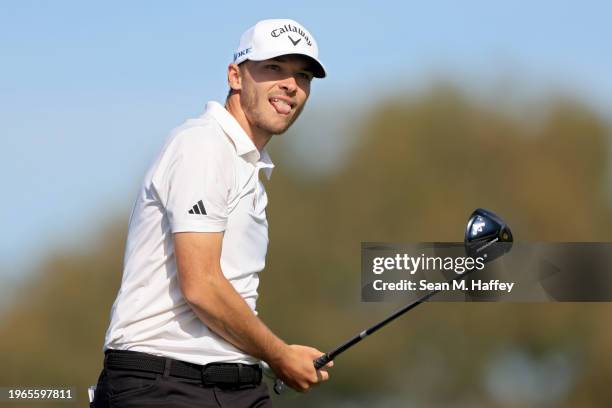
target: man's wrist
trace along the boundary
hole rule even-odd
[[[271,343],[266,356],[265,355],[263,359],[271,366],[275,366],[281,364],[282,360],[287,356],[289,346],[285,342],[278,338],[275,338],[275,341]]]

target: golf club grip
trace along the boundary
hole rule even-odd
[[[283,381],[277,378],[274,383],[273,389],[276,394],[279,395],[285,390],[286,386]]]
[[[331,359],[330,357],[327,353],[325,354],[313,361],[313,366],[314,364],[315,369],[319,369],[326,365]],[[286,386],[282,380],[277,379],[274,384],[273,388],[275,393],[279,395],[283,392],[286,387]]]
[[[315,360],[313,361],[315,369],[319,369],[326,365],[331,359],[329,355],[328,353],[324,354]]]

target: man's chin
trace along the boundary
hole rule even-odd
[[[294,121],[290,121],[290,122],[281,123],[269,124],[265,127],[265,130],[269,133],[273,135],[279,135],[285,133],[289,128],[293,122]]]

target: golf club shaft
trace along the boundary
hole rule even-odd
[[[386,318],[367,329],[362,331],[357,335],[330,352],[324,354],[320,357],[313,361],[314,366],[317,370],[321,368],[341,354],[368,336],[374,333],[386,325],[427,300],[439,293],[443,289],[438,289],[424,295],[418,299],[396,311]],[[463,279],[476,269],[474,268],[447,281],[449,283]],[[275,384],[274,389],[277,394],[281,393],[285,387],[284,383],[278,379]]]
[[[443,289],[438,289],[424,295],[418,299],[396,311],[386,318],[360,333],[351,339],[330,352],[325,354],[314,361],[315,368],[320,368],[336,357],[368,336],[374,333],[405,313],[439,293]],[[449,283],[463,279],[475,269],[471,269],[447,281]]]

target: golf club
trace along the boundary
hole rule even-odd
[[[510,250],[513,242],[513,236],[509,227],[499,216],[488,210],[478,208],[469,217],[465,233],[464,244],[467,255],[473,257],[482,257],[485,262],[490,262]],[[439,293],[442,289],[438,289],[427,294],[398,310],[383,320],[368,328],[330,352],[324,354],[312,362],[315,368],[319,369],[356,344],[394,320]],[[274,390],[276,394],[281,394],[286,387],[280,379],[275,379]],[[463,279],[477,268],[473,268],[447,281],[449,283]],[[493,245],[496,243],[507,243],[507,245]]]

